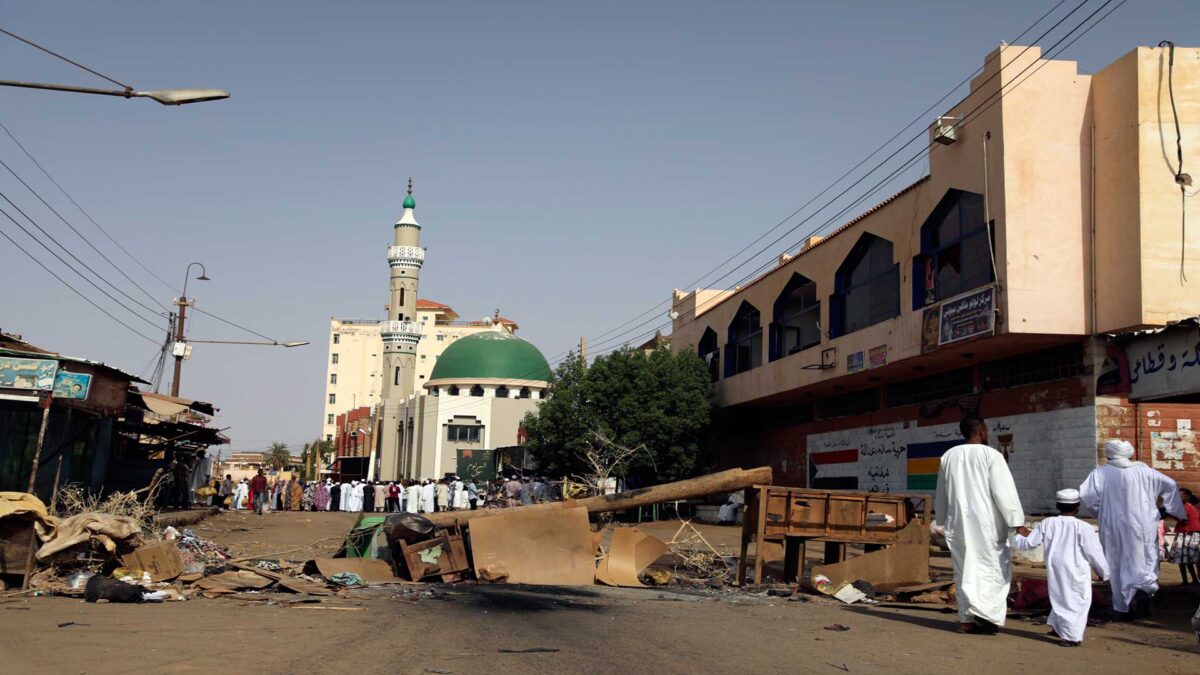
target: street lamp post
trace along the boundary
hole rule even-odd
[[[201,268],[201,275],[195,278],[200,281],[207,281],[211,279],[206,275],[206,270],[203,264],[198,262],[190,262],[186,270],[182,293],[176,302],[179,308],[177,319],[175,335],[175,342],[172,347],[172,351],[175,361],[171,392],[172,397],[179,397],[181,369],[182,362],[186,354],[185,328],[186,308],[189,302],[186,296],[187,283],[189,279],[192,266],[197,265]]]

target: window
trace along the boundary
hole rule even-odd
[[[399,303],[402,308],[405,303],[405,290],[403,287],[399,289]]]
[[[817,297],[816,283],[801,275],[794,273],[774,304],[774,321],[770,327],[770,360],[775,360],[819,344],[821,340],[820,319],[820,303]]]
[[[1082,348],[1077,343],[1036,352],[1024,354],[983,364],[981,368],[982,372],[983,388],[989,390],[1017,387],[1029,384],[1082,376],[1085,372]]]
[[[331,392],[328,396],[328,403],[331,404],[336,404],[336,394]]]
[[[707,327],[704,332],[698,346],[698,353],[701,359],[706,363],[711,380],[715,382],[719,377],[720,353],[717,334],[711,327]]]
[[[474,385],[470,390],[470,396],[475,397],[481,397],[484,395],[484,391],[482,387],[478,385]]]
[[[531,390],[527,387],[522,387],[519,393],[519,398],[523,399],[527,399],[531,398]]]
[[[758,367],[762,364],[762,333],[760,312],[752,305],[743,301],[728,329],[728,341],[725,348],[726,352],[725,375],[727,377]]]
[[[334,373],[330,375],[330,379],[329,383],[332,385],[336,385],[337,383],[337,375],[338,374]]]
[[[442,342],[446,339],[444,334],[439,334],[435,337],[437,341]]]
[[[861,237],[837,271],[835,278],[835,291],[830,297],[830,327],[831,337],[847,334],[899,315],[899,266],[892,261],[892,242],[867,233]]]
[[[334,364],[338,364],[339,362],[339,357],[338,353],[333,353],[331,357],[331,363]]]
[[[421,354],[420,356],[421,360],[425,360],[426,359],[426,355],[425,354]]]
[[[340,334],[336,333],[334,333],[332,338],[333,344],[340,344]]]
[[[326,434],[325,440],[328,442],[332,442],[333,439],[332,434]]]
[[[913,259],[913,308],[920,308],[990,283],[994,280],[991,258],[990,224],[984,222],[982,195],[951,189],[933,211],[921,228],[921,253]]]
[[[890,384],[885,387],[885,398],[887,407],[895,407],[945,399],[974,393],[974,384],[971,367]]]
[[[452,396],[460,396],[460,391],[458,385],[453,385],[448,388],[448,394]]]
[[[509,398],[509,389],[504,385],[498,387],[495,391],[495,398]]]
[[[394,385],[400,385],[401,369],[397,366],[394,370]]]
[[[876,387],[875,388],[818,399],[815,405],[815,416],[820,419],[869,413],[879,409],[879,391]]]
[[[335,424],[335,415],[333,414],[328,414],[327,417],[327,425],[331,425]]]
[[[452,424],[447,426],[447,440],[451,442],[474,443],[479,443],[481,438],[481,431],[482,427],[477,425],[456,425]]]

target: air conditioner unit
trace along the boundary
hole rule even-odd
[[[962,122],[962,116],[952,117],[943,116],[936,119],[930,129],[931,140],[944,145],[950,145],[954,143],[958,140],[958,125]]]

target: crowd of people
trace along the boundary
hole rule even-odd
[[[935,501],[935,532],[944,537],[952,557],[961,633],[995,634],[1004,623],[1012,576],[1009,535],[1016,532],[1011,545],[1021,551],[1043,546],[1052,610],[1047,624],[1062,646],[1080,646],[1092,604],[1092,572],[1111,585],[1112,618],[1127,621],[1151,615],[1151,600],[1158,590],[1159,563],[1164,559],[1179,563],[1185,584],[1190,570],[1195,584],[1197,563],[1200,559],[1200,516],[1195,495],[1159,471],[1133,459],[1134,448],[1127,440],[1109,440],[1105,447],[1107,462],[1093,470],[1078,489],[1068,488],[1055,493],[1058,516],[1047,518],[1028,530],[1014,481],[1002,453],[988,446],[988,427],[980,417],[968,416],[959,427],[967,443],[950,448],[941,459]],[[1168,516],[1176,521],[1175,536],[1169,544],[1164,534]],[[1080,520],[1079,516],[1096,518],[1099,530]]]
[[[473,479],[450,475],[440,479],[385,481],[356,480],[338,481],[328,478],[322,481],[304,482],[294,476],[286,480],[279,477],[270,480],[260,468],[255,476],[237,481],[230,475],[213,483],[213,505],[234,510],[252,510],[259,514],[271,511],[336,511],[398,513],[431,513],[444,511],[507,507],[561,499],[559,487],[544,477],[519,477],[515,475],[480,484]]]

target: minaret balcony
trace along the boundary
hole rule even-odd
[[[399,267],[419,270],[422,266],[425,259],[425,251],[423,248],[414,246],[389,246],[387,254],[390,267],[395,268]]]
[[[394,320],[380,321],[380,327],[382,339],[385,345],[393,344],[410,345],[417,345],[422,335],[422,324],[416,321]]]

